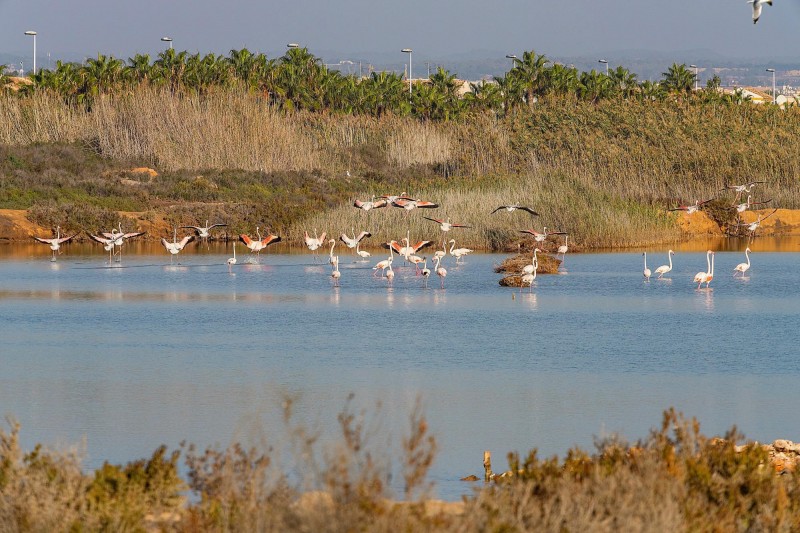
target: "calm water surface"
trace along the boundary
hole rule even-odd
[[[341,254],[341,288],[332,288],[327,265],[313,265],[310,255],[262,255],[261,264],[238,264],[230,275],[223,263],[230,253],[222,247],[195,247],[173,267],[162,250],[144,245],[128,248],[120,266],[107,267],[97,247],[72,246],[52,264],[46,247],[0,247],[0,414],[11,414],[23,423],[23,443],[71,444],[86,438],[88,467],[146,457],[161,443],[174,446],[184,439],[202,446],[281,436],[280,400],[285,393],[298,394],[297,421],[320,429],[327,439],[335,436],[335,417],[352,391],[358,406],[382,405],[380,419],[395,455],[408,426],[407,416],[419,396],[441,448],[432,475],[439,496],[452,500],[468,489],[457,478],[480,473],[483,449],[495,453],[495,470],[504,469],[506,451],[538,448],[542,454],[563,454],[572,444],[590,448],[594,436],[618,432],[635,441],[659,423],[662,410],[672,405],[699,418],[706,433],[723,432],[735,423],[752,439],[800,438],[800,399],[797,328],[800,323],[800,253],[760,251],[756,240],[749,277],[733,279],[732,268],[744,259],[742,252],[717,252],[712,290],[697,290],[690,279],[706,267],[704,252],[680,251],[669,279],[642,281],[642,253],[568,255],[562,275],[540,276],[532,293],[499,287],[492,267],[502,256],[471,255],[458,267],[448,258],[445,290],[432,278],[426,289],[411,267],[398,268],[393,288],[372,276],[371,266]],[[667,261],[662,250],[647,254],[651,270]]]

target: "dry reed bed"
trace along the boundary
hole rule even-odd
[[[340,190],[348,188],[346,169],[375,185],[352,190],[353,198],[404,191],[441,203],[443,207],[428,214],[474,225],[474,229],[451,234],[462,245],[478,249],[512,249],[519,240],[518,229],[546,227],[570,232],[577,246],[627,246],[675,240],[680,236],[673,220],[662,211],[667,205],[715,196],[726,182],[767,180],[755,198],[772,197],[777,207],[800,208],[800,111],[761,106],[731,106],[606,100],[597,105],[545,98],[533,111],[523,110],[503,119],[478,114],[459,122],[424,122],[402,117],[377,118],[275,111],[256,96],[225,90],[202,96],[175,96],[166,91],[142,88],[133,93],[98,99],[88,113],[71,108],[44,92],[29,98],[2,97],[0,106],[0,142],[12,145],[57,142],[84,142],[103,156],[153,165],[161,171],[193,170],[208,175],[226,169],[272,172],[301,171]],[[410,231],[413,237],[439,240],[438,230],[415,213],[408,217],[378,212],[363,214],[345,204],[328,212],[315,212],[284,229],[291,240],[313,227],[335,234],[355,228],[372,230],[376,240],[398,239]],[[494,206],[510,202],[529,203],[543,215],[538,219],[488,214]],[[273,194],[269,186],[255,189],[261,196]],[[315,200],[322,211],[326,204]]]

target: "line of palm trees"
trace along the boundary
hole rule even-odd
[[[452,120],[471,112],[491,112],[501,116],[536,103],[551,95],[596,103],[608,99],[664,100],[671,98],[680,100],[695,99],[723,103],[742,103],[742,95],[723,95],[719,90],[720,79],[714,75],[703,91],[692,91],[696,75],[684,64],[673,64],[658,82],[638,81],[635,74],[620,66],[606,73],[593,70],[587,72],[552,61],[534,51],[527,51],[514,60],[514,66],[507,73],[492,80],[470,84],[470,91],[460,97],[461,82],[449,71],[439,68],[426,80],[414,82],[410,96],[402,75],[390,72],[375,72],[364,78],[327,69],[321,59],[310,53],[306,47],[291,48],[280,58],[269,59],[262,53],[254,53],[246,49],[231,50],[228,56],[211,54],[203,55],[166,49],[153,60],[149,55],[138,54],[125,61],[101,54],[80,64],[57,62],[55,69],[43,69],[30,76],[32,84],[21,87],[17,94],[24,96],[39,91],[50,91],[59,95],[68,103],[90,107],[95,98],[134,90],[142,86],[165,87],[174,94],[202,94],[229,89],[237,89],[262,95],[270,104],[286,110],[324,111],[379,116],[388,113],[414,116],[430,120]],[[5,67],[0,67],[0,87],[8,86]]]

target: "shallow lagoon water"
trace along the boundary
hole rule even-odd
[[[800,441],[798,327],[800,316],[798,253],[760,251],[755,241],[751,273],[742,280],[731,277],[733,266],[745,259],[741,252],[717,252],[712,290],[697,289],[690,279],[706,266],[704,252],[680,251],[669,279],[642,281],[642,252],[567,255],[563,274],[539,277],[532,293],[499,287],[492,266],[504,256],[472,254],[458,267],[449,259],[445,290],[432,278],[426,288],[410,266],[398,268],[393,287],[372,276],[371,263],[357,263],[341,252],[341,288],[332,288],[328,265],[314,265],[309,254],[262,254],[260,265],[239,263],[230,275],[223,261],[231,254],[222,248],[198,246],[173,266],[164,252],[146,245],[130,247],[120,266],[106,267],[97,247],[72,246],[52,264],[46,248],[0,247],[0,413],[14,415],[23,425],[23,443],[71,444],[86,438],[88,467],[146,457],[161,443],[174,447],[183,439],[202,446],[281,436],[280,403],[284,393],[298,394],[297,419],[333,438],[337,414],[353,391],[359,406],[381,405],[382,430],[390,434],[395,453],[408,427],[407,416],[419,396],[440,448],[432,473],[438,496],[452,500],[470,489],[457,478],[481,471],[482,451],[493,450],[496,470],[505,468],[505,452],[538,448],[543,455],[562,454],[573,444],[591,449],[593,437],[617,432],[632,440],[644,437],[670,405],[699,418],[705,433],[722,433],[735,423],[750,438],[767,441],[782,437]],[[666,261],[665,253],[647,253],[651,270]]]

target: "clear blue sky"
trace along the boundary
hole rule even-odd
[[[52,52],[53,57],[82,57],[104,52],[124,59],[137,52],[154,54],[162,49],[161,35],[173,36],[175,47],[191,51],[225,53],[231,49],[245,47],[275,55],[283,52],[286,42],[299,42],[313,52],[333,59],[348,54],[370,60],[370,54],[385,56],[407,46],[428,57],[443,57],[472,52],[516,52],[531,48],[551,56],[604,54],[624,50],[686,51],[703,50],[730,57],[754,58],[797,57],[800,38],[800,1],[775,0],[775,5],[766,7],[758,25],[752,25],[750,5],[743,0],[535,0],[403,0],[299,0],[283,2],[243,0],[216,2],[208,0],[72,0],[57,2],[50,0],[0,0],[0,54],[30,54],[32,42],[22,33],[29,28],[38,31],[38,49],[40,57]]]

